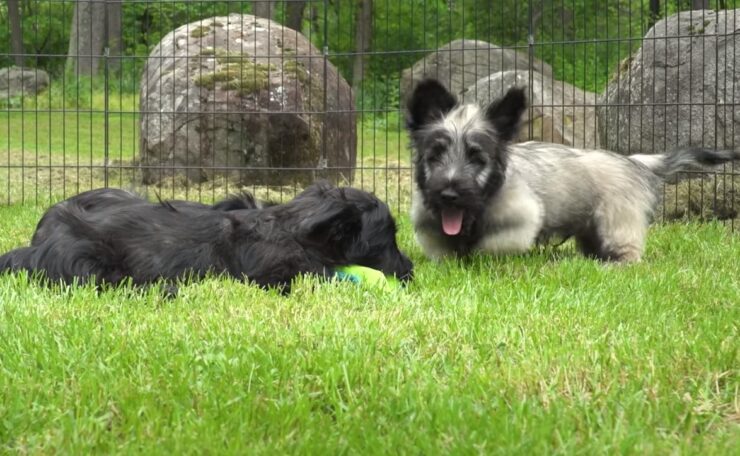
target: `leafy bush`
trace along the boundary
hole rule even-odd
[[[531,50],[535,56],[551,64],[557,78],[591,91],[602,91],[620,61],[639,48],[642,37],[654,20],[691,7],[691,0],[662,1],[658,17],[651,16],[647,2],[640,0],[618,0],[607,2],[595,2],[588,0],[565,0],[558,2],[544,2],[540,0],[403,0],[374,0],[373,4],[371,53],[366,58],[365,82],[357,91],[360,108],[377,109],[397,106],[400,73],[427,53],[454,39],[463,38],[484,40],[498,45],[528,47],[530,27],[534,40]],[[164,35],[181,25],[213,16],[251,12],[251,2],[219,1],[197,2],[158,1],[146,2],[123,2],[122,33],[122,66],[111,78],[117,90],[134,94],[138,89],[138,80],[147,56]],[[75,2],[21,0],[25,52],[37,55],[28,59],[28,65],[46,69],[58,84],[64,67]],[[355,47],[356,18],[359,2],[331,0],[327,2],[307,2],[302,32],[320,49],[328,47],[329,57],[346,79],[351,81]],[[11,65],[7,1],[0,4],[0,37],[8,37],[0,41],[0,66]],[[72,99],[77,106],[91,103],[78,83],[68,77],[63,83],[71,87],[50,90],[74,91],[73,96],[51,97],[66,104]],[[712,8],[734,7],[734,1],[713,0],[709,3]],[[279,22],[285,19],[284,3],[279,2],[275,16]]]

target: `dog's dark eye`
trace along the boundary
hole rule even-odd
[[[439,143],[433,145],[429,150],[427,158],[431,162],[438,161],[444,153],[446,149],[446,145]]]
[[[488,162],[487,158],[480,147],[472,146],[467,148],[466,152],[469,162],[477,166],[484,167]]]

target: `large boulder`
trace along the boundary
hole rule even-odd
[[[26,95],[33,95],[47,88],[50,82],[48,74],[43,70],[32,68],[24,68],[13,66],[0,69],[0,98],[11,98]]]
[[[579,89],[571,85],[540,73],[523,70],[498,72],[483,78],[464,91],[463,98],[464,102],[475,102],[483,106],[500,97],[510,88],[515,86],[527,89],[529,108],[524,113],[518,141],[534,140],[558,143],[581,148],[597,148],[599,144],[595,106],[596,94]]]
[[[221,175],[238,178],[244,184],[279,185],[310,182],[317,178],[327,178],[334,181],[349,177],[356,164],[356,138],[353,95],[350,86],[316,48],[302,35],[275,22],[250,15],[233,14],[226,17],[215,17],[182,26],[165,36],[149,55],[141,82],[140,102],[141,118],[140,156],[145,183],[155,183],[175,173],[199,182]]]
[[[736,109],[740,101],[740,36],[737,32],[740,21],[740,10],[682,12],[660,21],[647,32],[641,48],[632,58],[624,63],[599,100],[598,117],[603,147],[625,154],[638,153],[655,153],[686,146],[729,147],[740,145],[740,110]]]
[[[460,40],[453,41],[441,47],[417,62],[411,67],[403,70],[400,84],[401,96],[404,101],[417,81],[430,77],[437,79],[442,83],[453,93],[458,95],[465,89],[483,77],[499,71],[532,69],[548,76],[552,76],[552,68],[541,60],[534,58],[531,65],[529,55],[525,52],[503,48],[484,41]]]

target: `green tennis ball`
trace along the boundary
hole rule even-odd
[[[400,287],[400,282],[394,277],[388,277],[380,271],[367,267],[356,265],[340,266],[335,269],[337,278],[350,281],[369,287],[373,288],[392,289]]]

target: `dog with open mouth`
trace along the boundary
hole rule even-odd
[[[510,143],[517,135],[521,117],[528,103],[523,88],[511,88],[499,99],[483,107],[472,104],[462,104],[438,81],[426,78],[415,86],[407,104],[407,126],[414,151],[414,181],[411,214],[417,240],[428,257],[463,256],[476,251],[494,254],[524,253],[539,243],[574,237],[583,254],[604,260],[624,262],[640,261],[643,252],[646,234],[660,199],[660,191],[664,182],[675,183],[679,173],[716,170],[719,166],[740,158],[739,151],[696,148],[681,149],[665,154],[624,156],[604,150],[581,150],[563,145],[540,142]]]

